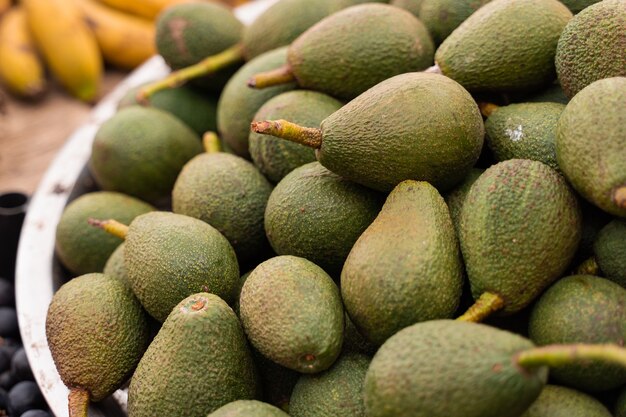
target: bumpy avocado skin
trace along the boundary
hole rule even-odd
[[[88,390],[92,401],[100,401],[118,389],[132,373],[149,344],[149,330],[147,317],[140,304],[133,294],[130,288],[114,277],[99,273],[91,273],[73,279],[65,284],[55,293],[48,309],[46,321],[46,336],[51,353],[58,371],[65,385],[71,388],[79,387]]]
[[[616,216],[626,217],[626,208],[620,208],[614,200],[615,190],[626,186],[626,136],[623,129],[626,124],[626,113],[623,108],[626,101],[626,77],[616,77],[596,81],[578,93],[567,106],[558,122],[556,142],[557,161],[564,175],[580,195],[603,210]]]
[[[560,279],[542,295],[533,308],[529,325],[529,333],[531,340],[538,345],[584,343],[610,343],[623,345],[626,338],[626,290],[615,283],[606,279],[587,275],[576,275]],[[619,366],[599,363],[587,363],[576,365],[569,365],[551,369],[550,376],[559,383],[581,390],[594,392],[617,388],[626,383],[626,370]]]
[[[596,3],[597,3],[602,0],[561,0],[561,2],[565,5],[575,14]]]
[[[344,329],[344,313],[339,290],[334,282],[320,267],[305,259],[292,256],[278,256],[264,262],[254,269],[244,284],[240,298],[240,314],[242,323],[249,340],[256,349],[266,357],[279,364],[302,373],[316,373],[329,368],[340,354]]]
[[[472,186],[461,209],[459,239],[474,299],[486,292],[498,294],[504,301],[503,313],[513,313],[520,310],[526,306],[565,271],[574,255],[579,243],[581,234],[581,215],[576,197],[561,175],[541,162],[517,159],[500,162],[486,170]]]
[[[594,398],[588,395],[569,388],[553,385],[547,385],[542,391],[539,397],[521,417],[612,417],[612,415],[604,405]]]
[[[449,210],[450,214],[456,233],[458,234],[461,210],[467,194],[474,183],[485,170],[481,168],[472,168],[466,176],[464,180],[454,188],[445,194],[444,198]]]
[[[369,3],[348,8],[329,16],[312,27],[295,40],[290,46],[288,52],[288,61],[292,71],[301,87],[322,92],[341,99],[350,100],[379,83],[398,74],[423,70],[432,65],[434,50],[434,46],[427,29],[416,17],[399,8],[377,3]],[[367,28],[366,37],[362,31],[354,31],[354,27]]]
[[[567,25],[563,31],[559,40],[555,58],[556,68],[560,84],[568,97],[572,98],[585,87],[597,80],[620,76],[626,76],[626,32],[624,28],[626,24],[626,0],[605,0],[587,8],[574,17]]]
[[[199,92],[195,89],[185,86],[174,88],[170,88],[159,91],[150,97],[149,102],[150,106],[166,111],[176,116],[199,135],[209,131],[216,131],[217,127],[216,117],[217,105],[217,99],[210,95]],[[136,99],[137,93],[141,88],[141,85],[129,90],[118,104],[118,109],[140,104]]]
[[[102,271],[108,258],[122,241],[118,238],[108,234],[88,224],[88,218],[103,219],[113,218],[125,224],[129,223],[137,216],[156,209],[150,205],[130,196],[114,192],[93,192],[81,196],[69,204],[64,210],[56,229],[55,246],[55,252],[63,264],[72,272],[77,275]]]
[[[600,230],[593,247],[593,251],[598,265],[605,276],[607,278],[626,288],[626,221],[622,220],[614,220]]]
[[[288,414],[272,405],[260,401],[252,400],[236,400],[221,407],[210,414],[206,417],[284,417],[288,417]]]
[[[177,176],[186,162],[203,150],[198,136],[179,119],[167,112],[153,108],[146,108],[138,106],[132,106],[119,111],[111,118],[102,124],[96,134],[92,147],[92,152],[89,162],[89,167],[97,182],[105,190],[122,192],[152,202],[169,197]]]
[[[250,159],[248,140],[250,132],[250,124],[253,120],[255,114],[261,106],[271,98],[284,92],[292,90],[296,87],[295,83],[284,84],[263,89],[252,89],[247,86],[248,79],[258,73],[278,68],[286,64],[287,58],[287,46],[263,54],[249,61],[234,74],[225,86],[218,102],[217,113],[217,124],[220,137],[237,155]]]
[[[540,103],[545,102],[566,104],[569,102],[569,98],[565,94],[561,87],[558,83],[554,83],[546,88],[530,95],[524,95],[524,102],[535,103]]]
[[[444,74],[457,81],[471,92],[486,91],[500,92],[517,91],[538,88],[551,82],[555,77],[554,59],[558,40],[561,32],[573,15],[563,4],[556,0],[494,0],[482,7],[462,23],[438,48],[435,55],[435,60]]]
[[[115,250],[108,259],[104,267],[103,272],[104,274],[115,277],[119,279],[126,284],[130,286],[124,263],[124,253],[125,243],[121,243]]]
[[[205,416],[220,407],[235,400],[252,399],[257,396],[257,375],[249,348],[240,323],[231,308],[221,299],[213,294],[199,293],[190,296],[181,301],[171,312],[139,363],[131,381],[128,397],[128,417],[168,416],[177,417]]]
[[[201,291],[210,291],[230,303],[234,301],[239,279],[239,270],[234,250],[225,237],[216,229],[201,220],[178,214],[163,212],[155,212],[137,217],[130,225],[124,252],[124,262],[132,288],[146,310],[158,321],[163,322],[175,306],[186,297]]]
[[[342,103],[331,97],[321,93],[310,91],[291,91],[279,95],[267,101],[255,115],[254,120],[260,121],[284,119],[302,126],[316,128],[328,116],[342,107]],[[307,163],[316,161],[315,151],[308,147],[278,138],[251,132],[249,138],[249,150],[255,164],[271,182],[277,183],[294,169]]]
[[[374,191],[347,180],[329,171],[317,162],[312,162],[296,169],[286,176],[275,188],[268,201],[265,214],[265,230],[271,246],[278,255],[291,255],[303,257],[318,265],[334,277],[338,276],[352,247],[362,233],[376,217],[384,201],[384,196]]]
[[[555,141],[557,123],[566,105],[555,103],[525,103],[523,104],[516,104],[500,107],[490,115],[485,124],[487,144],[498,161],[502,161],[510,159],[528,159],[542,162],[554,169],[560,171],[556,158]]]
[[[435,45],[439,45],[464,21],[472,14],[481,7],[492,0],[422,0],[418,16],[427,28],[432,36]]]
[[[399,7],[411,12],[414,16],[419,17],[419,11],[422,4],[424,0],[391,0],[389,4],[393,6]]]
[[[402,330],[387,340],[375,355],[366,375],[365,392],[366,416],[374,417],[519,417],[539,395],[547,379],[547,368],[543,367],[523,370],[514,364],[511,358],[517,353],[534,347],[532,342],[520,336],[482,324],[447,320],[436,320],[416,324]]]
[[[477,161],[483,144],[484,128],[482,117],[474,100],[464,88],[453,80],[437,74],[417,73],[406,73],[386,80],[361,95],[324,120],[321,125],[323,137],[318,159],[322,165],[345,178],[377,190],[388,192],[403,180],[410,179],[429,182],[441,192],[451,188],[462,180]]]
[[[197,156],[186,164],[179,175],[173,189],[172,198],[173,212],[200,219],[220,231],[228,240],[233,247],[240,263],[245,264],[268,254],[269,246],[264,229],[264,215],[267,202],[273,187],[254,165],[240,157],[225,153],[206,153]]]
[[[359,330],[369,341],[379,345],[403,328],[418,322],[452,317],[458,307],[463,284],[463,267],[457,239],[447,205],[436,189],[427,183],[409,180],[401,183],[391,192],[378,216],[359,238],[353,247],[344,265],[341,276],[341,292],[345,307],[350,317]]]
[[[363,399],[363,387],[366,373],[371,359],[367,356],[360,354],[353,353],[342,355],[331,368],[321,373],[313,375],[302,375],[293,390],[289,409],[291,417],[366,417]]]

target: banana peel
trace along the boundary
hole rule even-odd
[[[172,5],[191,1],[189,0],[98,0],[102,3],[113,8],[135,15],[143,17],[150,20],[154,20],[162,10]]]
[[[97,98],[101,83],[103,67],[102,58],[95,36],[83,20],[81,12],[74,2],[65,0],[21,0],[31,32],[39,49],[51,72],[70,93],[83,101],[92,102]]]
[[[94,34],[105,61],[117,67],[124,69],[133,69],[156,53],[155,42],[155,27],[153,21],[124,13],[101,4],[93,0],[74,0],[84,17],[85,21]]]
[[[24,10],[17,6],[7,12],[0,20],[0,78],[10,91],[20,96],[28,98],[35,98],[41,95],[46,87],[45,71],[36,51],[34,41],[29,31]]]

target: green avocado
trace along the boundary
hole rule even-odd
[[[435,45],[439,45],[464,21],[478,9],[492,0],[421,0],[421,6],[417,15],[427,28],[432,36]]]
[[[574,13],[578,13],[588,7],[592,5],[601,1],[602,0],[561,0],[561,2],[565,5]]]
[[[472,168],[466,176],[464,180],[454,188],[446,193],[444,196],[445,201],[448,206],[450,214],[455,230],[458,235],[460,216],[461,210],[466,197],[471,187],[474,183],[482,174],[485,170],[481,168]]]
[[[288,417],[288,414],[272,405],[254,400],[236,400],[221,407],[208,415],[207,417]]]
[[[596,399],[588,395],[569,388],[553,385],[547,385],[542,391],[539,397],[521,417],[613,417],[606,407]]]
[[[616,402],[614,411],[615,417],[626,417],[626,387],[621,390],[621,391],[619,396]]]
[[[424,0],[390,0],[389,4],[396,7],[402,8],[412,13],[414,16],[419,17],[419,13],[420,7]]]
[[[103,270],[104,274],[115,277],[119,279],[123,282],[130,286],[124,263],[124,253],[125,243],[120,243],[108,259]]]
[[[593,245],[593,250],[595,257],[597,263],[606,278],[615,282],[626,288],[626,220],[614,220],[601,229]]]

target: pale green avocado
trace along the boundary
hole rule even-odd
[[[553,385],[547,385],[542,391],[539,397],[521,417],[613,417],[609,411],[603,404],[593,397],[578,391],[564,387]]]

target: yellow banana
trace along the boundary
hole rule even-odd
[[[102,58],[95,37],[83,20],[81,13],[74,2],[64,0],[21,0],[26,12],[27,20],[36,43],[43,55],[52,73],[70,93],[84,101],[93,101],[98,94],[102,76]]]
[[[105,61],[111,64],[124,69],[130,69],[134,68],[156,53],[155,46],[155,28],[153,22],[142,18],[126,14],[91,0],[74,0],[82,12],[88,25],[95,35]]]
[[[27,25],[24,9],[16,7],[8,11],[0,20],[0,78],[9,90],[24,97],[35,97],[44,91],[46,83],[43,66],[37,55],[35,46]]]
[[[191,1],[189,0],[99,0],[100,2],[117,9],[126,12],[152,20],[156,18],[161,11],[171,5]]]

